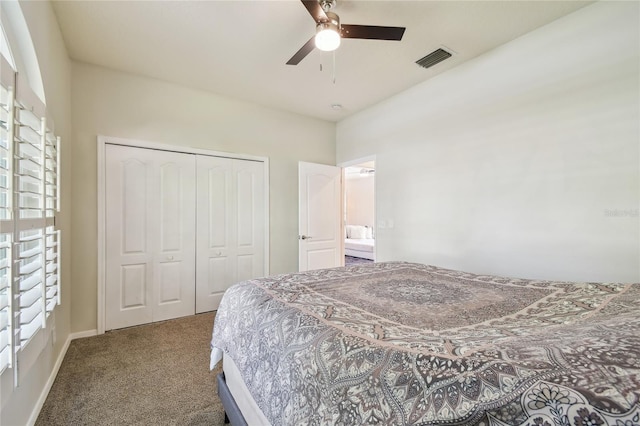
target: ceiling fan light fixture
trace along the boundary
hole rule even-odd
[[[329,28],[325,28],[318,31],[315,38],[315,42],[316,46],[319,50],[326,51],[332,51],[336,50],[339,46],[341,41],[340,36],[334,29]]]
[[[341,40],[340,31],[340,23],[338,15],[327,11],[326,14],[329,19],[328,21],[318,23],[316,29],[315,44],[318,49],[324,51],[335,51],[340,45]]]

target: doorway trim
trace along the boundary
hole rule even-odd
[[[371,161],[376,161],[376,155],[369,155],[371,156],[362,157],[354,160],[350,160],[342,162],[337,164],[338,167],[344,168],[357,165],[363,163]]]
[[[264,253],[264,266],[265,276],[269,276],[269,265],[270,261],[269,250],[270,246],[269,233],[270,220],[269,215],[270,196],[269,191],[269,158],[265,157],[208,150],[190,147],[164,144],[160,143],[98,135],[97,140],[97,211],[98,215],[97,220],[98,224],[97,235],[98,239],[97,256],[97,334],[104,334],[106,325],[106,297],[105,293],[106,271],[106,172],[105,164],[106,158],[106,145],[109,144],[181,153],[202,155],[260,162],[264,163],[265,218]]]

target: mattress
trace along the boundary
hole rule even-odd
[[[412,263],[381,263],[274,276],[235,284],[225,293],[215,320],[212,341],[212,365],[222,356],[232,358],[243,384],[264,417],[272,424],[349,424],[530,426],[583,425],[637,425],[640,419],[640,284],[602,283],[571,283],[514,279],[472,274]]]
[[[267,426],[270,424],[262,412],[253,399],[243,380],[239,371],[233,360],[228,356],[223,359],[223,369],[229,390],[234,399],[235,403],[242,413],[245,421],[249,425],[256,425]]]

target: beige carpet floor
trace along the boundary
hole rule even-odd
[[[108,332],[103,335],[75,340],[71,342],[56,379],[36,422],[36,426],[69,425],[222,425],[224,417],[223,409],[217,394],[216,376],[220,369],[209,372],[210,343],[214,314],[208,313],[173,320]]]

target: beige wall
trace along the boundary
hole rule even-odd
[[[335,164],[335,124],[305,117],[162,82],[80,63],[74,63],[72,70],[73,81],[72,94],[73,126],[73,206],[72,327],[74,331],[92,330],[97,328],[97,199],[96,138],[100,135],[269,157],[270,161],[270,270],[272,274],[297,270],[297,161]]]
[[[374,226],[374,214],[375,210],[374,195],[374,176],[368,175],[364,177],[352,177],[346,176],[345,183],[346,203],[347,207],[346,216],[346,224],[353,225],[359,225]]]
[[[56,134],[62,137],[61,160],[61,211],[55,223],[62,231],[61,299],[61,305],[55,309],[50,327],[37,333],[33,340],[20,355],[22,364],[19,388],[13,388],[12,370],[8,370],[2,375],[0,395],[1,405],[0,424],[4,426],[17,425],[25,425],[37,415],[48,381],[54,379],[51,375],[69,337],[70,329],[71,297],[71,190],[71,104],[70,100],[71,88],[71,65],[56,20],[49,2],[20,1],[20,5],[34,45],[37,63],[40,69],[48,113],[54,121]],[[3,6],[13,7],[18,4],[10,1]],[[32,363],[30,368],[23,368]],[[34,351],[43,348],[42,352]]]
[[[416,261],[473,272],[545,279],[640,282],[640,184],[639,29],[640,2],[597,2],[457,67],[343,121],[337,125],[337,163],[376,155],[376,221],[393,222],[394,228],[377,229],[377,259]]]

